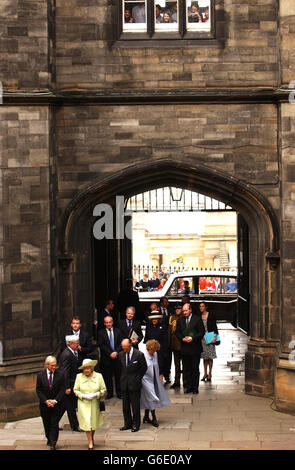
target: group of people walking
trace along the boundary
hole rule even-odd
[[[171,403],[165,388],[170,381],[171,356],[174,355],[175,371],[174,383],[170,388],[180,387],[180,378],[183,371],[184,393],[198,393],[199,381],[199,364],[202,355],[204,362],[204,376],[202,380],[211,380],[213,360],[216,356],[215,347],[218,332],[214,315],[209,314],[205,304],[200,304],[200,315],[194,313],[191,304],[187,302],[176,306],[172,312],[167,299],[160,307],[152,304],[144,336],[141,324],[135,317],[136,310],[133,306],[127,307],[124,318],[120,319],[114,327],[114,317],[107,310],[103,319],[103,326],[98,329],[97,335],[98,357],[91,336],[81,328],[81,320],[75,316],[71,322],[71,329],[63,337],[58,369],[56,356],[48,356],[45,361],[45,369],[37,375],[36,391],[40,401],[40,411],[49,448],[55,450],[59,434],[59,422],[66,410],[71,428],[75,432],[86,431],[89,451],[94,448],[94,433],[103,423],[104,399],[113,398],[115,388],[117,397],[122,400],[122,409],[124,421],[121,431],[130,430],[135,433],[140,429],[141,419],[140,410],[144,410],[143,423],[159,427],[155,409]],[[208,331],[213,333],[212,344],[206,344],[205,338]],[[142,353],[138,347],[142,340],[146,349]]]

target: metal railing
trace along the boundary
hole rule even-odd
[[[153,273],[157,273],[157,277],[161,280],[163,278],[168,279],[171,274],[182,272],[191,271],[210,270],[218,272],[222,272],[237,269],[234,267],[230,267],[230,266],[217,269],[211,266],[194,266],[196,267],[188,266],[176,266],[172,265],[167,267],[164,272],[161,270],[161,266],[153,265],[143,265],[137,264],[139,265],[133,265],[133,278],[139,281],[142,279],[144,274],[148,274],[148,279],[152,279]]]

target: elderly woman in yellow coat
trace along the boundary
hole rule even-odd
[[[101,374],[94,371],[97,361],[98,360],[84,359],[82,365],[79,369],[83,372],[77,375],[74,387],[74,392],[78,399],[78,419],[80,428],[86,432],[89,444],[88,449],[92,450],[94,446],[94,436],[95,430],[99,428],[103,423],[103,418],[100,409],[100,399],[106,392],[106,388],[105,383]]]

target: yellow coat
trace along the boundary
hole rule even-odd
[[[78,399],[78,419],[80,428],[85,431],[97,430],[103,423],[103,417],[99,407],[99,399],[106,393],[106,388],[104,380],[101,374],[94,371],[90,377],[86,377],[84,373],[81,373],[77,375],[74,387],[74,392]],[[97,397],[89,401],[81,396],[85,394],[98,393]]]

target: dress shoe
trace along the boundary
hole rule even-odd
[[[184,391],[185,394],[192,393],[193,391],[193,390],[189,388]]]
[[[130,430],[131,428],[131,426],[124,426],[120,428],[120,431]]]
[[[120,399],[122,398],[121,394],[117,394],[117,398]]]
[[[179,383],[175,383],[171,385],[170,388],[171,389],[180,388],[180,384]]]
[[[199,394],[199,391],[197,390],[193,390],[193,392],[191,393],[195,394]]]
[[[131,432],[138,432],[139,430],[139,428],[137,427],[132,427]]]
[[[106,398],[107,400],[113,398],[113,394],[107,394]]]
[[[55,443],[51,443],[50,446],[50,450],[56,450],[56,444]]]
[[[145,416],[143,419],[143,423],[145,423],[152,424],[152,420],[150,418]]]
[[[84,431],[80,429],[80,427],[76,428],[71,430],[74,432],[84,432]]]
[[[153,417],[152,421],[152,425],[155,427],[159,427],[159,424],[156,418],[157,417]]]

